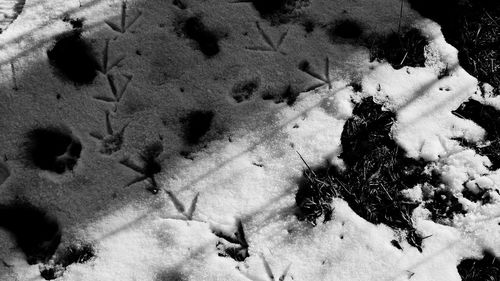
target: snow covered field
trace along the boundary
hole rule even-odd
[[[447,42],[438,23],[420,16],[407,2],[396,0],[289,0],[275,6],[264,1],[194,0],[26,0],[22,9],[12,1],[0,2],[0,38],[0,280],[217,280],[444,280],[462,280],[457,267],[463,260],[482,257],[484,251],[500,256],[500,173],[495,161],[474,147],[495,147],[500,118],[481,124],[475,116],[484,109],[469,112],[465,104],[469,99],[488,105],[493,117],[500,104],[489,84],[483,84],[460,66],[458,50]],[[397,198],[387,192],[387,197],[413,206],[405,228],[387,223],[372,223],[357,212],[345,195],[326,202],[331,213],[318,214],[317,221],[307,220],[296,196],[306,172],[328,167],[340,171],[356,171],[351,163],[362,166],[368,163],[348,160],[343,140],[350,136],[346,124],[373,122],[355,110],[372,99],[386,112],[393,112],[395,121],[380,127],[405,157],[420,161],[435,182],[423,181],[424,172],[418,175],[415,186],[401,186]],[[422,36],[421,61],[414,66],[412,53],[387,50],[386,55],[396,55],[396,64],[373,55],[373,49],[395,34],[409,34],[413,27]],[[379,172],[358,175],[369,180],[370,187]],[[367,126],[366,139],[379,133]],[[350,195],[356,188],[337,184]],[[366,140],[364,150],[377,149]],[[392,221],[386,217],[375,221]]]

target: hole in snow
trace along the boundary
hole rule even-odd
[[[34,264],[40,262],[46,262],[54,253],[60,242],[61,236],[61,232],[60,227],[56,219],[48,215],[45,211],[25,202],[18,201],[8,205],[0,205],[0,227],[4,228],[14,235],[18,247],[25,253],[28,264]]]
[[[68,129],[55,127],[46,127],[42,128],[36,128],[26,133],[26,141],[24,145],[26,156],[31,164],[43,170],[46,170],[61,174],[68,170],[72,170],[76,165],[81,153],[82,146],[79,140],[71,134],[71,133]]]
[[[61,277],[64,273],[67,267],[72,264],[77,263],[86,263],[95,256],[95,250],[91,244],[73,244],[56,254],[54,258],[47,263],[40,267],[40,273],[42,277],[46,280],[52,280]]]

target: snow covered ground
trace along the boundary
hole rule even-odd
[[[57,220],[62,238],[56,256],[72,245],[91,245],[95,255],[87,261],[70,263],[58,280],[416,280],[461,280],[456,266],[463,258],[480,257],[484,248],[500,255],[500,173],[489,169],[489,159],[461,146],[455,137],[479,142],[486,131],[471,121],[451,114],[465,101],[471,98],[499,107],[500,98],[482,97],[477,80],[460,67],[455,47],[447,44],[437,24],[421,17],[406,4],[396,0],[331,1],[327,0],[291,1],[290,20],[279,24],[259,13],[251,3],[217,0],[129,0],[125,5],[119,0],[27,0],[19,16],[0,34],[0,154],[0,206],[19,201],[28,202]],[[351,117],[355,103],[368,96],[398,114],[392,130],[394,139],[405,149],[409,157],[427,160],[440,174],[445,188],[457,194],[475,186],[492,191],[490,205],[458,198],[468,211],[445,225],[432,221],[424,207],[416,208],[412,221],[424,239],[422,252],[408,244],[401,234],[385,225],[373,225],[354,213],[343,199],[334,199],[333,220],[316,226],[297,219],[295,196],[305,166],[297,151],[311,167],[328,163],[342,166],[340,139],[345,121]],[[336,20],[349,19],[360,23],[363,34],[387,34],[403,26],[417,27],[429,41],[425,49],[425,67],[403,67],[397,70],[386,62],[369,61],[369,49],[344,38],[333,38],[327,33]],[[55,126],[63,128],[83,147],[73,170],[60,174],[28,165],[24,151],[28,130]],[[75,29],[72,20],[83,19],[82,37],[91,45],[100,68],[92,83],[76,84],[64,78],[46,58],[61,33]],[[40,273],[47,265],[29,264],[11,232],[0,227],[0,280],[45,280]],[[201,47],[186,30],[186,22],[200,20],[218,41],[218,46]],[[148,161],[161,164],[161,171],[152,175],[143,169],[145,148],[159,142],[161,149]],[[103,143],[117,135],[124,141],[110,150],[103,149]],[[360,81],[362,93],[354,90],[352,81]],[[437,79],[442,69],[449,68],[449,76]],[[408,192],[416,197],[421,193],[419,185]],[[402,251],[391,244],[392,239],[400,241]],[[315,28],[306,31],[307,19]],[[238,254],[230,255],[232,246]]]

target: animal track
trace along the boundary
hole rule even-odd
[[[92,82],[97,75],[97,71],[99,67],[94,55],[91,45],[82,38],[80,30],[72,30],[74,31],[59,36],[54,46],[46,52],[51,63],[58,71],[62,76],[77,84],[88,84]],[[12,69],[14,74],[14,69],[12,64]]]
[[[127,56],[123,54],[117,57],[113,62],[109,62],[109,44],[110,40],[106,38],[105,42],[105,46],[104,49],[102,53],[102,62],[101,71],[103,74],[107,74],[110,70],[117,66],[123,59]]]
[[[321,81],[323,81],[318,84],[315,84],[307,88],[305,91],[309,91],[315,89],[324,85],[328,85],[328,89],[332,89],[332,82],[330,76],[330,68],[329,59],[327,56],[325,59],[325,64],[324,73],[320,74],[312,69],[310,63],[306,60],[301,61],[298,66],[299,70],[306,73],[311,76]]]
[[[191,202],[191,204],[188,210],[187,211],[184,205],[175,195],[172,191],[168,190],[165,190],[174,205],[178,212],[184,216],[187,220],[192,220],[196,207],[198,201],[199,193],[196,194]]]
[[[340,37],[346,39],[351,39],[358,38],[362,35],[363,31],[361,25],[357,21],[350,19],[342,19],[336,21],[332,23],[328,31],[329,34],[332,41],[334,42],[336,41],[336,37]]]
[[[272,24],[280,24],[289,22],[293,18],[297,16],[297,11],[302,8],[306,7],[310,4],[311,0],[236,0],[231,3],[251,3],[253,7],[257,10],[261,17],[271,21]]]
[[[112,103],[115,105],[113,111],[117,111],[117,103],[119,103],[133,77],[132,75],[122,74],[116,76],[108,72],[110,71],[126,58],[126,55],[120,55],[112,62],[109,61],[109,44],[110,40],[106,38],[104,49],[102,53],[101,72],[106,75],[107,79],[109,85],[113,96],[111,97],[107,95],[101,95],[93,97],[95,99],[101,101]]]
[[[8,167],[5,163],[1,162],[0,163],[0,185],[4,183],[10,176],[10,171]]]
[[[91,244],[72,244],[61,252],[57,253],[49,262],[41,266],[40,267],[40,273],[42,277],[46,280],[52,280],[61,277],[65,271],[68,266],[74,263],[86,263],[95,256],[95,250]]]
[[[265,258],[264,255],[260,254],[261,258],[262,259],[264,268],[267,276],[270,281],[275,281],[275,275],[270,265]],[[242,270],[239,265],[237,268],[244,276],[250,280],[255,281],[263,281],[261,278],[254,276],[243,271]],[[291,262],[285,269],[281,275],[279,276],[278,281],[284,281],[288,275],[289,271],[291,267]]]
[[[105,102],[113,103],[115,106],[113,110],[114,111],[118,110],[116,106],[118,102],[119,103],[123,96],[127,88],[133,77],[132,75],[119,74],[118,78],[122,77],[120,78],[122,79],[117,79],[113,74],[107,74],[107,80],[111,90],[111,92],[113,96],[112,97],[106,96],[97,96],[93,97],[94,99]],[[121,80],[123,81],[119,83],[117,83]]]
[[[18,91],[19,89],[16,77],[16,73],[15,66],[13,61],[10,62],[12,78],[13,87],[11,88],[15,91]]]
[[[26,155],[33,165],[43,170],[46,170],[61,174],[68,170],[73,170],[74,167],[79,159],[82,148],[80,141],[73,136],[69,130],[61,128],[51,127],[47,127],[43,128],[36,128],[30,131],[26,135],[27,140],[25,143],[25,149]]]
[[[304,28],[304,30],[306,33],[310,33],[313,32],[317,24],[313,19],[309,18],[305,18],[301,23]]]
[[[183,31],[186,36],[197,42],[200,50],[205,56],[210,57],[214,56],[220,52],[219,44],[218,43],[219,39],[215,33],[207,28],[198,16],[192,16],[186,20],[183,24]]]
[[[218,251],[218,255],[224,257],[230,257],[236,261],[243,261],[249,256],[248,249],[249,246],[246,240],[245,234],[242,222],[239,218],[236,225],[237,229],[236,233],[228,233],[222,229],[218,229],[214,226],[211,226],[211,230],[216,236],[220,238],[216,245]]]
[[[172,3],[174,5],[178,7],[179,9],[184,10],[188,7],[187,6],[182,0],[173,0]]]
[[[180,120],[183,125],[184,129],[184,137],[188,144],[193,145],[199,143],[201,139],[209,130],[211,126],[212,120],[214,116],[214,112],[210,111],[204,111],[199,110],[191,112]]]
[[[107,20],[103,21],[113,30],[117,32],[124,33],[133,25],[142,14],[141,10],[140,12],[139,10],[128,22],[127,19],[128,15],[127,14],[127,7],[126,0],[122,0],[121,12],[121,16],[120,25],[117,24],[112,21]]]
[[[258,22],[256,22],[256,26],[259,31],[259,33],[266,44],[267,46],[246,47],[246,49],[256,51],[267,51],[278,52],[285,55],[286,53],[280,50],[280,48],[286,37],[288,33],[288,30],[282,33],[279,38],[275,45],[274,41],[271,38],[262,28]]]
[[[290,106],[294,104],[297,99],[299,95],[299,93],[298,92],[293,90],[291,84],[288,84],[285,89],[283,89],[279,92],[277,94],[272,91],[268,90],[263,93],[262,98],[265,100],[273,100],[276,104],[280,103],[285,102]]]
[[[154,194],[157,194],[159,190],[159,187],[155,179],[155,175],[161,171],[161,165],[159,157],[163,151],[163,147],[160,142],[156,142],[147,146],[140,155],[143,166],[141,167],[133,162],[128,158],[121,160],[120,163],[125,166],[135,171],[141,175],[133,180],[124,187],[130,186],[136,183],[148,180],[150,184],[147,188],[147,190]]]
[[[103,135],[99,133],[93,132],[89,135],[101,142],[101,147],[100,152],[104,154],[110,155],[120,150],[123,143],[124,132],[128,124],[124,125],[119,131],[115,132],[112,128],[109,117],[110,113],[106,110],[105,115],[106,131],[107,135]]]
[[[238,103],[245,101],[250,99],[258,88],[260,84],[260,79],[257,77],[252,79],[239,82],[234,85],[231,91],[232,96],[234,100]]]
[[[45,262],[53,255],[61,240],[61,233],[59,225],[57,221],[42,210],[26,202],[17,201],[9,205],[0,205],[0,227],[4,228],[13,234],[19,248],[25,253],[28,264],[35,264],[39,262]]]

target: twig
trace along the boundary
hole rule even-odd
[[[109,43],[109,39],[106,39],[105,41],[105,45],[103,53],[102,70],[102,71],[105,75],[107,72],[108,59]]]
[[[485,14],[491,19],[496,26],[500,26],[495,19],[492,18],[489,13],[485,10]]]
[[[408,54],[408,51],[407,51],[404,56],[401,62],[400,61],[400,65],[404,65],[403,64]]]
[[[403,11],[403,0],[401,0],[400,10],[400,14],[398,26],[398,34],[400,34],[401,23],[402,19]]]
[[[126,29],[126,16],[127,18],[126,9],[127,9],[126,2],[127,1],[123,0],[122,2],[122,6],[121,23],[121,33],[125,33]]]
[[[302,156],[297,150],[296,152],[299,156],[310,172],[316,177],[316,174],[314,172],[307,163]]]
[[[13,87],[12,89],[16,91],[19,90],[17,83],[16,76],[15,67],[13,62],[12,60],[10,64],[11,66],[12,77],[13,83]]]

